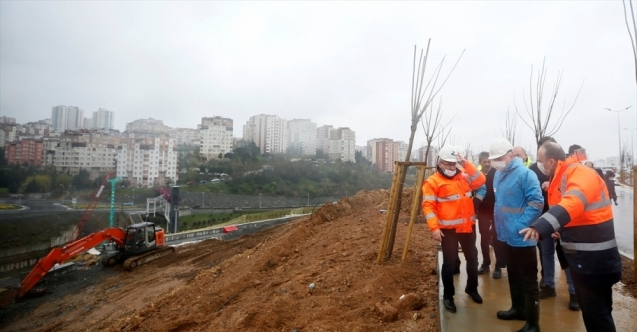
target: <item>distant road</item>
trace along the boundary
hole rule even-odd
[[[0,211],[0,214],[8,214],[30,212],[44,212],[65,211],[69,209],[60,205],[60,200],[37,200],[15,199],[1,199],[0,203],[7,204],[12,204],[25,206],[29,209],[25,210],[8,210]]]
[[[634,257],[634,245],[633,241],[634,237],[633,214],[633,197],[634,193],[632,187],[617,186],[616,189],[618,197],[618,206],[613,205],[614,222],[616,238],[618,242],[619,250],[620,250]]]

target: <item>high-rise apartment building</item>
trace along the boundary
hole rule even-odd
[[[54,131],[59,132],[63,132],[68,129],[69,130],[73,130],[80,129],[84,127],[84,110],[80,109],[75,106],[71,106],[59,105],[52,108],[52,114],[51,118],[52,124]]]
[[[173,150],[176,145],[176,140],[170,137],[168,133],[152,134],[130,132],[125,135],[118,146],[116,159],[117,171],[117,175],[124,179],[131,181],[131,185],[135,187],[150,187],[165,186],[170,183],[175,184],[177,181],[178,153]]]
[[[91,131],[83,129],[84,130],[67,130],[60,137],[59,146],[55,148],[55,154],[53,158],[53,166],[59,171],[64,172],[68,172],[73,175],[78,174],[83,169],[89,172],[91,179],[94,179],[108,173],[115,171],[117,152],[117,147],[120,142],[120,134],[116,131]]]
[[[377,168],[379,170],[385,172],[394,172],[394,163],[399,160],[400,143],[394,141],[390,139],[378,139],[375,143],[375,150],[373,163]]]
[[[6,157],[8,164],[13,165],[43,166],[43,140],[39,139],[29,138],[30,139],[25,139],[15,142],[8,143],[6,146]]]
[[[316,135],[317,129],[316,124],[307,119],[293,119],[288,122],[288,151],[293,154],[302,155],[316,155]]]
[[[183,128],[173,128],[170,135],[173,139],[174,137],[177,141],[177,145],[190,146],[201,146],[201,129]]]
[[[114,112],[103,109],[100,108],[98,111],[93,112],[92,118],[85,118],[85,128],[90,129],[99,129],[108,130],[113,129],[114,125]]]
[[[17,125],[0,125],[0,147],[5,147],[7,143],[13,142],[16,138],[19,133],[19,130]]]
[[[287,148],[288,138],[287,121],[275,115],[259,114],[261,115],[252,116],[243,127],[243,137],[246,142],[254,142],[262,154],[266,153],[275,154],[285,153]]]
[[[206,117],[202,118],[202,122],[200,128],[201,137],[200,152],[201,157],[209,160],[219,158],[220,153],[222,156],[232,151],[233,145],[233,120],[228,118],[224,118],[220,116],[216,116],[212,117]]]
[[[426,162],[428,167],[435,167],[437,161],[439,148],[435,146],[431,146],[429,147],[429,151],[427,153],[427,143],[423,142],[418,150],[418,161],[421,162]]]
[[[0,117],[0,124],[14,124],[16,123],[16,119],[11,117],[1,116]]]
[[[356,141],[355,132],[347,127],[341,127],[330,131],[329,142],[329,148],[328,152],[330,160],[340,160],[343,162],[355,162]]]
[[[316,131],[316,148],[322,150],[325,154],[329,154],[329,137],[330,131],[331,131],[335,128],[331,125],[324,125],[322,126],[317,128]]]
[[[399,143],[399,151],[398,160],[401,161],[405,161],[407,155],[409,144],[403,141],[399,141],[396,143]]]

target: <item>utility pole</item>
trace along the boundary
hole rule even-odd
[[[633,133],[637,128],[630,129],[628,128],[624,128],[622,129],[627,130],[631,132],[631,159],[632,163],[631,166],[635,164],[634,161],[635,156],[634,145],[634,140]]]
[[[259,209],[261,209],[262,205],[262,195],[263,194],[259,193]]]
[[[605,108],[606,110],[617,113],[617,117],[618,123],[617,121],[618,129],[618,143],[619,151],[618,149],[619,155],[618,153],[619,163],[620,177],[620,181],[623,181],[623,175],[622,177],[623,171],[623,165],[621,165],[621,142],[620,121],[620,113],[628,109],[633,106],[629,106],[624,109],[620,110],[612,110],[608,108]]]
[[[305,193],[307,194],[307,206],[309,206],[309,193]]]
[[[202,208],[205,207],[204,192],[202,192]]]
[[[64,184],[61,184],[59,185],[63,187],[62,196],[62,205],[64,202],[64,198],[65,188]]]

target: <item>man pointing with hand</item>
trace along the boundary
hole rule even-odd
[[[576,155],[565,159],[565,152],[557,143],[547,142],[538,149],[537,163],[540,169],[551,178],[548,190],[549,209],[528,227],[519,232],[524,235],[524,240],[534,242],[541,238],[552,236],[561,238],[561,247],[570,269],[582,314],[587,331],[616,331],[612,315],[612,286],[621,279],[621,262],[615,237],[613,215],[608,193],[604,182],[592,169],[581,164]]]

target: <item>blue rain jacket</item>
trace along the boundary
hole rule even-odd
[[[505,168],[503,171],[497,171],[495,175],[493,184],[495,195],[494,222],[498,236],[498,240],[505,242],[509,245],[515,247],[524,247],[535,246],[536,242],[527,241],[523,241],[523,235],[519,234],[519,231],[530,226],[541,214],[544,203],[540,185],[537,175],[526,167],[520,159],[514,158]]]

